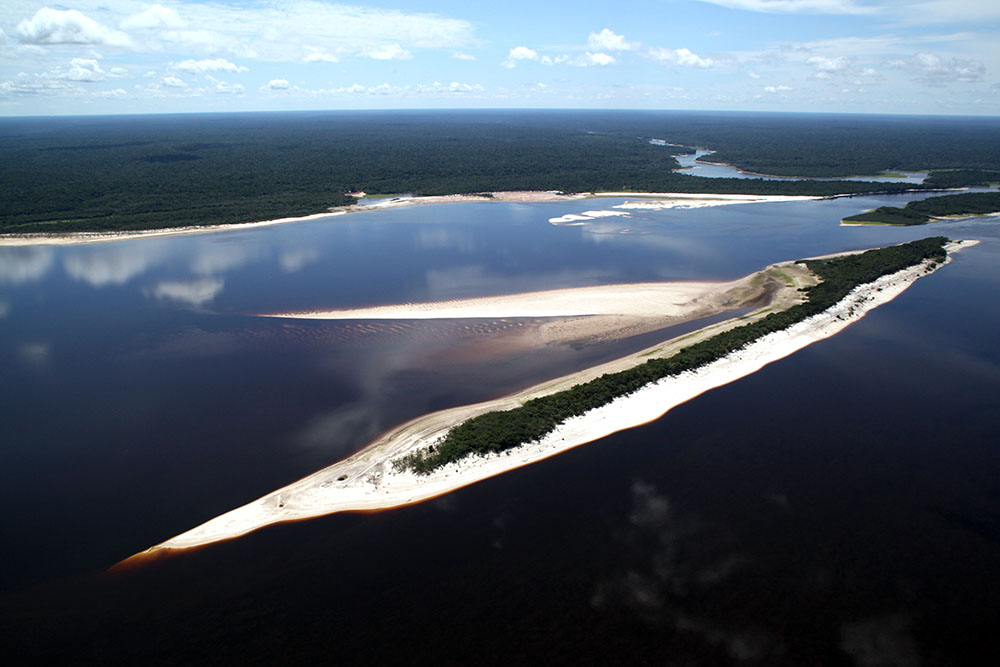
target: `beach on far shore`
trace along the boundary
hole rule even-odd
[[[718,195],[710,194],[611,192],[567,194],[556,191],[499,191],[487,193],[423,196],[374,197],[374,204],[358,203],[304,216],[231,224],[193,226],[117,232],[107,231],[83,232],[71,232],[60,234],[36,233],[16,234],[0,234],[0,247],[8,246],[76,245],[194,234],[215,233],[336,217],[348,214],[418,205],[470,202],[500,202],[517,203],[570,201],[605,198],[634,197],[684,202],[686,208],[741,203],[773,202],[815,199],[820,197],[808,196],[759,195]],[[672,207],[676,204],[661,207]]]
[[[565,422],[541,439],[495,455],[466,457],[423,476],[394,467],[394,460],[438,442],[453,427],[479,414],[516,407],[533,398],[557,392],[604,374],[635,366],[650,358],[667,357],[686,346],[800,301],[799,287],[817,279],[801,264],[786,262],[773,265],[754,275],[770,274],[785,283],[769,304],[745,316],[720,322],[615,361],[545,382],[505,397],[473,405],[457,407],[425,415],[387,431],[354,455],[157,545],[125,561],[174,550],[196,547],[235,538],[272,524],[311,518],[339,512],[387,509],[424,501],[621,431],[656,420],[672,408],[707,391],[742,378],[817,341],[833,336],[875,308],[892,300],[916,281],[951,261],[951,253],[975,245],[976,241],[953,241],[946,246],[949,256],[942,265],[930,260],[855,288],[847,297],[822,313],[760,338],[741,349],[700,368],[654,382],[634,392]]]

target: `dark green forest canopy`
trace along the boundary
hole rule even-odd
[[[880,207],[875,210],[844,218],[845,223],[874,223],[898,225],[914,225],[925,224],[934,218],[948,216],[976,216],[1000,212],[1000,192],[982,192],[940,196],[912,201],[902,208],[892,207]]]
[[[609,403],[616,398],[627,395],[650,383],[708,364],[770,333],[782,330],[830,307],[842,299],[857,286],[917,264],[927,259],[940,263],[946,258],[945,237],[932,237],[921,240],[836,258],[804,261],[808,268],[822,280],[806,291],[807,301],[754,322],[734,328],[682,349],[671,357],[653,359],[627,370],[608,374],[559,392],[530,400],[519,408],[486,413],[470,419],[450,430],[440,443],[400,458],[393,464],[399,469],[409,469],[422,475],[470,455],[501,452],[542,438],[565,420]]]
[[[710,160],[731,164],[750,172],[784,176],[832,177],[858,175],[877,175],[883,172],[949,170],[1000,170],[1000,118],[978,118],[796,114],[741,114],[709,113],[698,119],[687,119],[660,138],[672,142],[700,146],[717,151]],[[953,187],[976,184],[988,176],[981,173],[952,173],[947,180],[943,173],[935,187]]]
[[[717,148],[720,156],[747,169],[805,176],[872,174],[891,169],[970,167],[1000,169],[1000,122],[971,119],[902,119],[887,117],[603,111],[398,111],[390,112],[326,112],[8,119],[0,119],[0,233],[135,229],[244,222],[315,213],[353,202],[346,192],[437,194],[468,193],[503,190],[648,191],[823,195],[899,191],[909,186],[855,182],[775,182],[752,179],[706,179],[673,172],[677,165],[669,147],[649,145],[649,138]]]

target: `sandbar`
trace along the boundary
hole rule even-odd
[[[834,335],[875,308],[892,300],[918,279],[939,269],[942,265],[927,261],[858,287],[837,304],[819,314],[761,338],[730,355],[692,371],[658,381],[581,416],[567,420],[542,439],[496,455],[467,457],[424,476],[394,469],[391,462],[405,454],[441,440],[450,428],[478,414],[515,407],[534,397],[552,393],[609,372],[636,365],[653,356],[669,356],[682,347],[767,314],[773,307],[763,308],[752,314],[713,325],[613,362],[550,381],[503,398],[428,414],[391,429],[354,455],[250,503],[219,516],[134,556],[142,557],[166,551],[191,548],[235,538],[272,524],[327,515],[338,512],[387,509],[424,501],[551,456],[620,431],[656,420],[669,410],[709,390],[742,378],[815,342]],[[781,263],[764,270],[783,276],[806,269],[796,263]],[[951,262],[951,253],[977,243],[973,241],[955,241],[946,246],[949,255],[944,264]],[[797,292],[798,279],[788,281],[787,292]]]

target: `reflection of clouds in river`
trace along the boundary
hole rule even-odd
[[[48,364],[51,354],[51,345],[47,343],[38,342],[22,343],[17,350],[17,356],[26,365],[36,368],[40,368]]]
[[[910,620],[905,614],[892,614],[869,618],[843,626],[841,630],[840,648],[854,659],[855,664],[865,667],[897,666],[902,667],[918,665],[922,663],[917,646],[909,630]]]
[[[685,516],[653,485],[637,480],[630,487],[632,507],[620,537],[626,548],[620,572],[597,583],[590,603],[595,609],[633,615],[652,626],[672,628],[676,632],[696,635],[709,644],[724,648],[731,658],[738,660],[759,660],[780,655],[784,651],[779,639],[761,629],[753,627],[727,627],[724,622],[704,617],[699,608],[702,601],[739,574],[747,560],[736,551],[735,538],[724,527],[707,524],[693,517]]]
[[[418,230],[415,240],[416,247],[423,249],[449,249],[464,254],[470,254],[476,251],[475,236],[469,231],[454,227],[436,226],[427,228],[423,227]]]
[[[193,273],[204,276],[213,276],[243,266],[257,258],[258,253],[256,248],[249,247],[237,238],[233,243],[228,242],[220,243],[203,243],[199,245],[196,255],[190,264],[190,268]]]
[[[280,267],[287,273],[293,273],[298,271],[308,265],[317,261],[319,257],[319,252],[315,249],[304,249],[296,249],[286,250],[280,253],[278,260]]]
[[[10,301],[6,299],[0,298],[0,318],[4,318],[10,313],[11,307]]]
[[[225,282],[219,278],[205,278],[188,281],[165,281],[159,283],[146,293],[156,298],[174,301],[196,306],[200,306],[214,299],[222,290]]]
[[[147,244],[132,242],[103,247],[83,247],[68,249],[63,261],[63,268],[69,276],[78,281],[85,282],[94,287],[103,287],[111,285],[123,285],[133,278],[146,272],[152,267],[165,259],[165,254],[160,250],[156,250]]]
[[[11,247],[7,248],[0,248],[0,281],[15,284],[38,281],[46,274],[53,264],[53,252],[50,248],[27,247]]]

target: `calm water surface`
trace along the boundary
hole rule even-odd
[[[88,661],[193,659],[302,662],[333,652],[348,663],[403,662],[417,655],[447,663],[524,661],[681,664],[959,664],[989,643],[996,629],[1000,557],[999,348],[1000,230],[994,218],[913,228],[839,227],[842,216],[920,196],[899,195],[688,210],[642,211],[576,228],[550,225],[549,217],[613,207],[624,199],[538,204],[472,203],[387,210],[254,230],[59,248],[0,248],[0,361],[4,451],[0,495],[4,504],[3,639],[22,649]],[[936,235],[984,241],[847,331],[673,411],[661,420],[422,505],[390,512],[337,516],[270,529],[127,574],[96,576],[91,573],[354,452],[385,428],[428,411],[492,397],[641,347],[653,339],[540,350],[498,348],[490,343],[531,322],[487,319],[470,322],[298,322],[254,317],[255,313],[438,299],[643,280],[731,279],[783,260]]]

